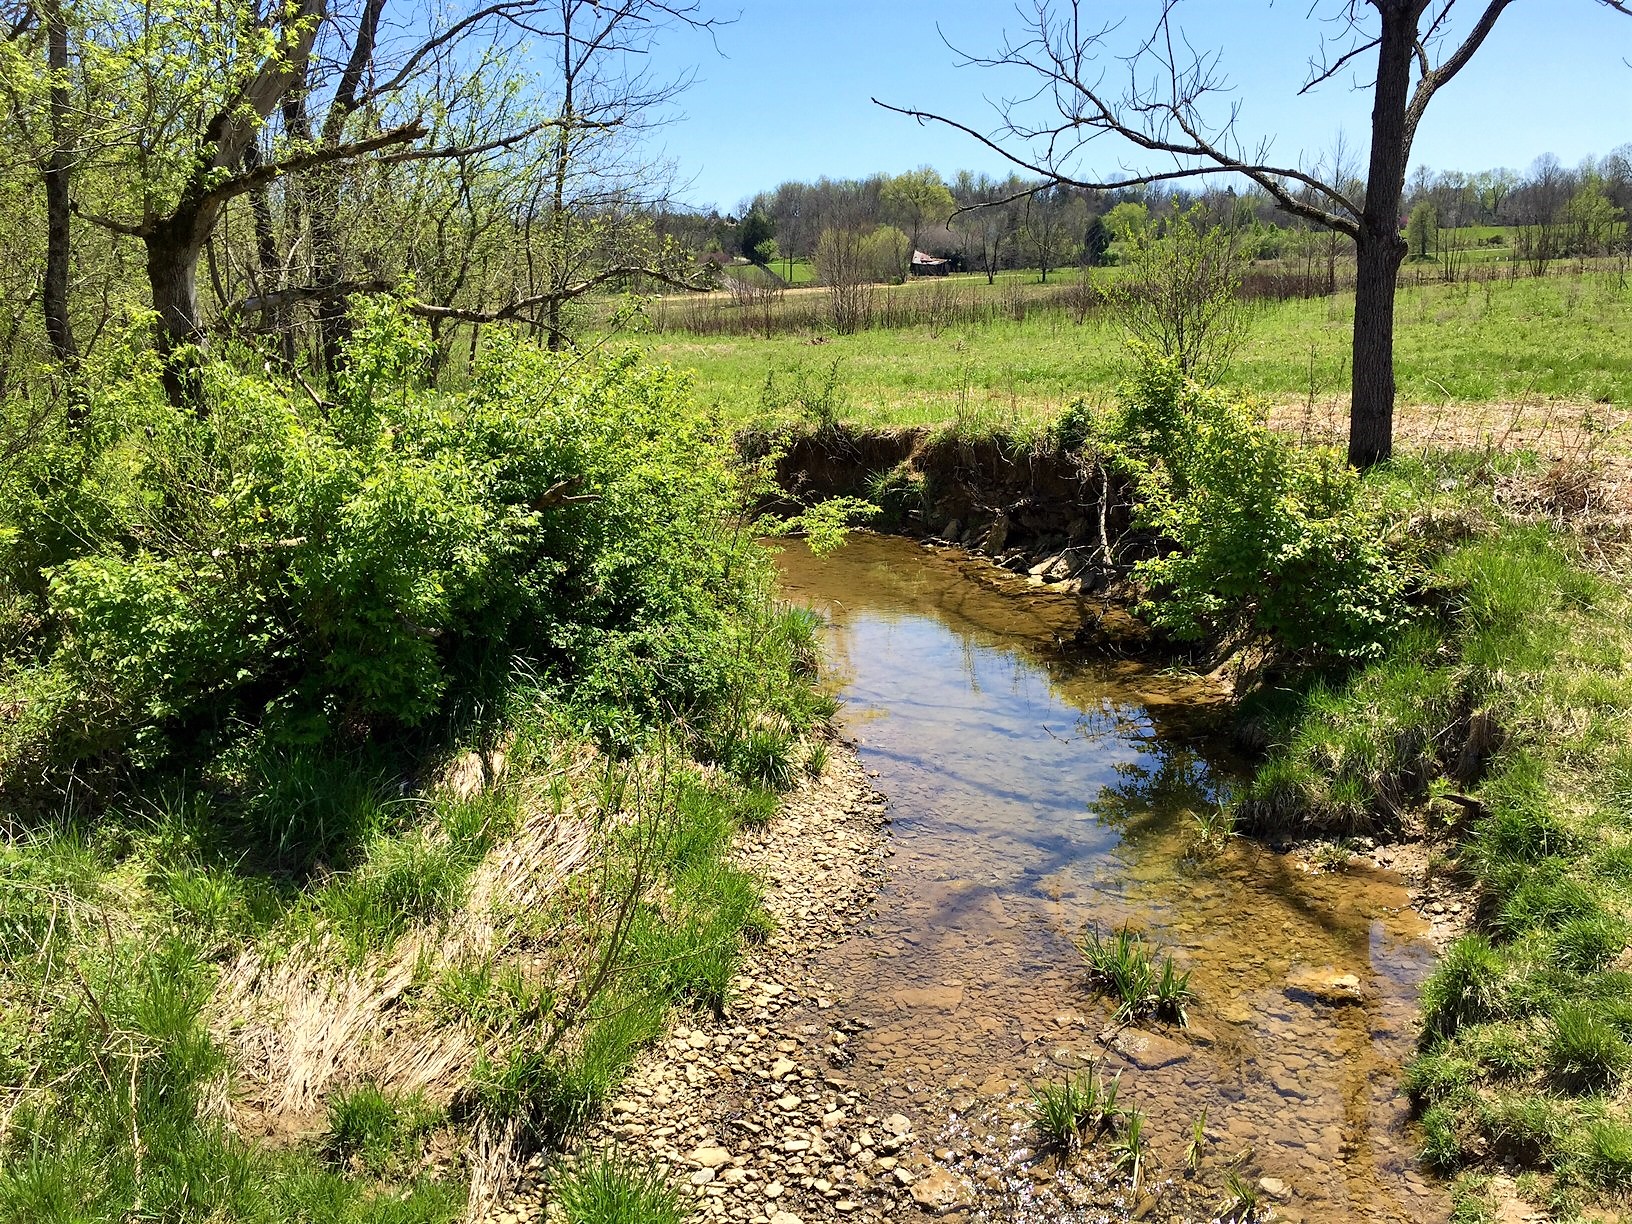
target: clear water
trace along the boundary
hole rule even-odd
[[[1434,955],[1397,879],[1363,867],[1325,874],[1239,838],[1220,856],[1195,855],[1194,813],[1208,808],[1237,765],[1218,745],[1216,707],[1204,689],[1128,664],[1075,666],[1054,647],[1077,627],[1082,613],[1073,598],[1003,589],[990,569],[898,539],[860,535],[825,559],[791,546],[781,558],[785,594],[827,615],[829,680],[847,703],[840,720],[891,807],[894,863],[871,930],[830,952],[822,968],[872,1027],[856,1038],[857,1071],[908,1112],[938,1119],[952,1163],[981,1188],[983,1217],[1084,1220],[1032,1182],[1014,1194],[1016,1147],[1027,1142],[1013,1106],[1030,1081],[1091,1062],[1123,1070],[1123,1098],[1147,1112],[1156,1176],[1181,1180],[1192,1119],[1206,1110],[1215,1162],[1250,1149],[1243,1167],[1292,1187],[1280,1219],[1427,1220],[1448,1214],[1443,1192],[1418,1171],[1397,1071],[1413,1045],[1416,990]],[[1161,1030],[1141,1049],[1138,1029],[1110,1038],[1110,1006],[1086,988],[1075,941],[1087,927],[1142,929],[1192,971],[1197,997],[1188,1031]]]

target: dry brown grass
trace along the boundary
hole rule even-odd
[[[445,1105],[466,1080],[482,1050],[482,1037],[472,1025],[448,1021],[420,1002],[416,989],[451,966],[516,958],[536,933],[523,930],[525,917],[539,913],[592,858],[592,802],[586,799],[594,757],[583,752],[558,772],[521,783],[541,792],[527,802],[522,826],[476,868],[463,905],[447,922],[413,930],[384,956],[349,965],[327,938],[276,951],[247,949],[223,972],[212,1000],[212,1029],[232,1057],[238,1089],[232,1108],[260,1129],[313,1122],[327,1092],[337,1085],[365,1078],[394,1093],[420,1093]],[[541,793],[552,777],[566,782],[569,799],[558,815]],[[550,950],[527,947],[534,961],[553,962]]]

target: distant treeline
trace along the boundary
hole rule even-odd
[[[893,231],[892,239],[873,243],[885,252],[885,272],[893,252],[903,277],[913,249],[947,261],[952,270],[988,274],[1019,268],[1052,270],[1115,260],[1115,244],[1134,227],[1160,223],[1173,212],[1201,203],[1214,222],[1237,231],[1253,259],[1300,258],[1314,269],[1350,252],[1347,238],[1316,231],[1254,186],[1157,187],[1098,193],[1010,175],[1002,180],[964,170],[947,179],[928,167],[900,175],[785,182],[742,202],[734,213],[665,211],[657,219],[659,229],[699,255],[742,256],[771,268],[803,259],[819,263],[824,233]],[[1431,258],[1482,243],[1507,245],[1515,262],[1545,264],[1550,258],[1606,254],[1625,246],[1632,212],[1632,142],[1569,168],[1551,153],[1536,159],[1527,170],[1437,171],[1419,166],[1408,183],[1400,224],[1412,241],[1412,256]],[[1341,147],[1320,168],[1357,200],[1365,194],[1360,159]],[[1470,227],[1506,227],[1513,232],[1479,234]],[[1459,238],[1447,238],[1442,231],[1464,231]]]

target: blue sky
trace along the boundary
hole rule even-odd
[[[997,0],[740,0],[734,4],[707,0],[707,13],[738,19],[717,32],[718,55],[706,37],[672,34],[660,48],[658,67],[674,73],[695,66],[699,80],[679,101],[680,117],[658,136],[688,186],[682,198],[730,211],[744,198],[787,179],[846,178],[931,164],[948,176],[959,168],[1005,173],[998,159],[961,134],[919,125],[872,105],[870,97],[949,114],[984,129],[992,117],[987,98],[1002,94],[1005,82],[991,70],[960,68],[936,28],[959,47],[979,52],[996,48],[1005,28],[1018,32],[1020,20],[1012,6]],[[1518,0],[1468,67],[1436,97],[1415,143],[1413,162],[1441,169],[1521,168],[1550,151],[1570,165],[1632,139],[1632,20],[1589,0]],[[1321,34],[1320,14],[1340,7],[1335,0],[1318,0],[1313,18],[1309,0],[1187,0],[1178,19],[1195,46],[1218,51],[1241,107],[1241,134],[1271,135],[1276,158],[1295,161],[1329,146],[1339,130],[1364,154],[1370,99],[1339,79],[1309,97],[1296,97]],[[1148,21],[1152,0],[1097,5],[1084,0],[1083,10],[1128,17],[1117,45]],[[1107,142],[1097,170],[1112,170],[1118,155]]]

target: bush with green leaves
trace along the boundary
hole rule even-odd
[[[1177,363],[1149,352],[1124,388],[1118,410],[1098,424],[1095,441],[1106,457],[1134,480],[1140,521],[1163,541],[1162,553],[1138,566],[1151,592],[1145,608],[1151,622],[1183,641],[1238,642],[1249,636],[1268,640],[1291,656],[1309,661],[1375,658],[1408,618],[1409,571],[1384,541],[1384,519],[1365,495],[1359,478],[1334,450],[1296,446],[1268,430],[1256,405],[1188,380]]]
[[[489,707],[515,675],[537,678],[597,730],[627,732],[643,719],[674,718],[706,725],[757,666],[753,646],[766,599],[768,565],[743,523],[741,491],[709,422],[692,407],[682,376],[626,353],[595,357],[547,352],[499,334],[490,337],[468,391],[446,396],[417,385],[429,341],[418,325],[384,300],[357,306],[358,329],[333,403],[318,407],[301,390],[218,359],[200,366],[200,410],[177,410],[164,396],[157,359],[135,349],[96,378],[85,430],[36,449],[6,480],[0,522],[0,584],[23,610],[12,614],[2,698],[20,713],[0,733],[0,768],[9,773],[102,763],[134,769],[217,757],[253,729],[262,741],[290,746],[439,727]]]

